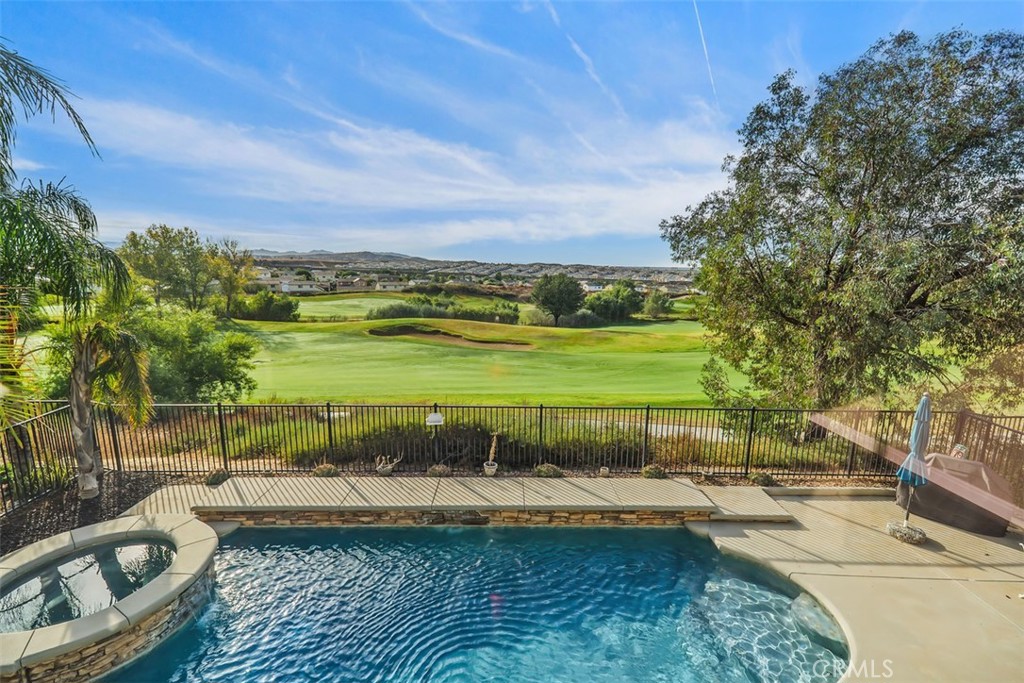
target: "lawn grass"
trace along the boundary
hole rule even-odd
[[[594,330],[515,326],[456,320],[382,320],[373,321],[305,323],[235,322],[233,326],[260,339],[263,348],[256,360],[255,378],[259,385],[254,399],[274,397],[291,400],[373,402],[582,405],[707,405],[707,400],[698,384],[699,371],[708,357],[700,324],[686,321],[624,325]],[[441,330],[471,340],[528,344],[528,351],[459,346],[440,338],[370,336],[369,330],[398,325],[410,325]]]

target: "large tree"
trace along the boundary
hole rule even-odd
[[[166,296],[180,301],[191,310],[199,310],[205,306],[213,282],[217,276],[218,247],[208,242],[203,242],[196,231],[188,227],[176,228],[161,224],[151,226],[141,233],[132,231],[127,234],[119,252],[141,278],[147,282],[158,307]]]
[[[559,273],[552,275],[543,275],[535,282],[531,295],[531,299],[539,308],[553,316],[556,327],[560,317],[567,314],[577,313],[584,301],[584,292],[579,282],[565,274]]]
[[[743,153],[725,161],[730,186],[661,224],[676,260],[700,263],[696,286],[708,294],[699,312],[711,335],[712,353],[747,376],[767,400],[825,408],[925,377],[948,380],[948,367],[985,365],[1024,341],[1024,35],[1006,32],[978,36],[955,30],[924,43],[907,31],[878,42],[860,58],[820,78],[813,93],[795,84],[792,72],[779,76],[769,88],[770,97],[755,107],[740,131]]]
[[[231,318],[237,301],[244,291],[245,287],[255,278],[254,260],[250,250],[240,248],[236,240],[224,238],[218,245],[216,263],[216,271],[221,291],[225,298],[225,317]]]

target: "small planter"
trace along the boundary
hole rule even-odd
[[[483,464],[483,471],[486,476],[494,476],[498,469],[498,463],[491,461],[485,461]]]
[[[600,467],[598,474],[599,477],[606,478],[610,477],[610,471],[609,467]]]

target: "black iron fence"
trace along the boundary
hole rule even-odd
[[[220,466],[235,474],[301,473],[327,462],[350,474],[372,474],[379,456],[399,461],[397,473],[424,473],[432,466],[443,463],[456,474],[478,474],[497,433],[496,459],[501,473],[526,473],[541,463],[551,463],[568,472],[587,474],[606,466],[614,474],[638,473],[645,465],[657,464],[673,475],[747,476],[757,471],[788,479],[857,478],[884,482],[893,478],[895,465],[878,454],[886,444],[905,450],[913,418],[911,411],[832,410],[819,412],[871,438],[880,448],[868,450],[816,425],[811,419],[816,411],[713,408],[405,405],[325,404],[247,404],[157,405],[153,419],[139,429],[128,426],[108,406],[95,406],[96,440],[105,468],[129,472],[151,472],[200,475]],[[0,445],[1,501],[4,510],[69,482],[73,460],[67,407],[41,404],[39,417],[8,430]],[[1024,451],[1017,431],[1007,425],[1024,418],[989,418],[964,413],[936,412],[932,424],[932,450],[948,451],[956,443],[967,443],[970,455],[984,460],[1013,483],[1016,492],[1024,491]],[[433,411],[444,416],[442,425],[428,427],[425,417]]]
[[[75,465],[69,406],[65,404],[36,404],[32,407],[35,415],[4,430],[0,436],[0,511],[5,511],[19,504],[29,502],[58,489],[71,485],[74,481]]]

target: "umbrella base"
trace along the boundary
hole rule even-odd
[[[886,530],[889,535],[901,541],[909,544],[918,545],[924,543],[927,539],[925,532],[921,529],[913,526],[905,525],[901,522],[888,522]]]

